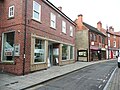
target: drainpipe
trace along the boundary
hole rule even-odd
[[[88,50],[89,52],[87,56],[87,62],[90,62],[91,61],[90,58],[91,57],[90,54],[91,56],[90,51],[90,31],[88,29],[88,47],[89,45]]]
[[[26,57],[25,59],[26,55],[25,57],[26,51],[26,29],[27,25],[26,27],[27,21],[27,0],[25,0],[25,16],[24,14],[25,19],[24,30],[24,42],[23,55],[24,53],[23,58],[23,75],[25,75],[25,65]]]

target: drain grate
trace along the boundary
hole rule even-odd
[[[18,83],[18,81],[14,82],[8,84],[5,84],[5,86],[8,86]]]

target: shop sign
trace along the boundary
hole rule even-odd
[[[4,54],[4,56],[12,56],[13,54],[13,48],[7,48],[9,49],[5,49]]]
[[[15,46],[14,44],[14,56],[20,56],[20,44],[16,44]]]

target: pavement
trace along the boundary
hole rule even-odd
[[[116,68],[112,74],[109,80],[104,89],[105,90],[120,90],[120,68],[116,67]]]
[[[69,73],[80,69],[88,66],[93,64],[100,63],[108,61],[109,60],[100,60],[102,61],[86,62],[75,62],[75,63],[62,66],[55,66],[51,67],[46,70],[39,71],[32,73],[22,76],[17,76],[3,72],[0,72],[0,90],[24,90],[30,88],[30,87],[38,85],[42,83],[58,77],[65,75]],[[111,84],[113,84],[117,85],[119,83],[119,85],[117,87],[120,86],[119,80],[120,82],[120,69],[117,69],[116,72],[117,72],[114,77],[116,78],[111,79],[110,85],[108,83],[108,87],[106,87],[107,90],[120,90],[120,88],[118,89],[109,89],[110,86],[110,88],[114,85]],[[117,86],[113,86],[115,87]]]

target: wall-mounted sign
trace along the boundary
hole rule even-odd
[[[12,56],[13,54],[13,49],[11,48],[7,48],[9,49],[5,49],[4,54],[4,56]]]
[[[14,56],[20,56],[20,44],[15,44],[14,47]]]

